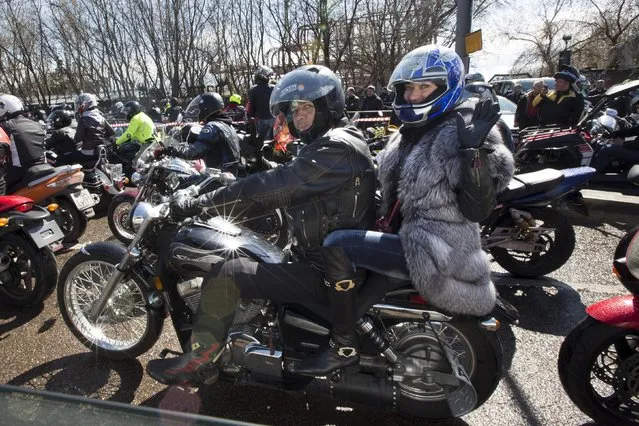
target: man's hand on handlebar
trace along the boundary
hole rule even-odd
[[[172,201],[170,205],[171,209],[171,215],[178,219],[187,218],[195,216],[202,212],[202,208],[199,206],[198,199],[187,195],[182,195],[177,197]]]

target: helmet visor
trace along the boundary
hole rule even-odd
[[[395,92],[394,106],[398,108],[407,107],[418,107],[431,105],[443,96],[449,90],[448,79],[440,76],[440,77],[425,78],[417,80],[404,81],[400,80],[395,82],[392,87]]]

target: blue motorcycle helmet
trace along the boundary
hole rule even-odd
[[[392,107],[399,119],[407,126],[421,126],[453,109],[460,100],[464,86],[464,65],[461,59],[452,49],[434,45],[426,45],[415,49],[404,56],[391,75],[388,85],[388,90],[394,91],[395,95]],[[406,84],[413,83],[425,82],[427,81],[436,85],[437,89],[419,104],[411,104],[404,99]]]

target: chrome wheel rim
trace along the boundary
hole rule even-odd
[[[64,298],[66,311],[74,326],[86,339],[99,348],[112,351],[123,351],[129,349],[139,343],[143,338],[149,326],[148,314],[143,293],[136,283],[131,279],[122,282],[117,286],[109,300],[101,316],[95,321],[90,320],[88,314],[92,305],[98,298],[102,290],[106,285],[110,276],[115,272],[115,265],[101,261],[88,261],[80,264],[73,269],[65,281]]]
[[[132,206],[131,202],[124,202],[119,204],[118,204],[116,208],[114,209],[113,218],[112,217],[116,229],[119,234],[126,239],[131,240],[135,237],[135,234],[131,228],[132,227],[127,226],[128,217],[130,213]]]

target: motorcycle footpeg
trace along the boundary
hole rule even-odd
[[[159,357],[161,359],[165,359],[169,354],[173,355],[177,357],[181,356],[184,354],[181,352],[176,351],[166,348],[160,352]]]

